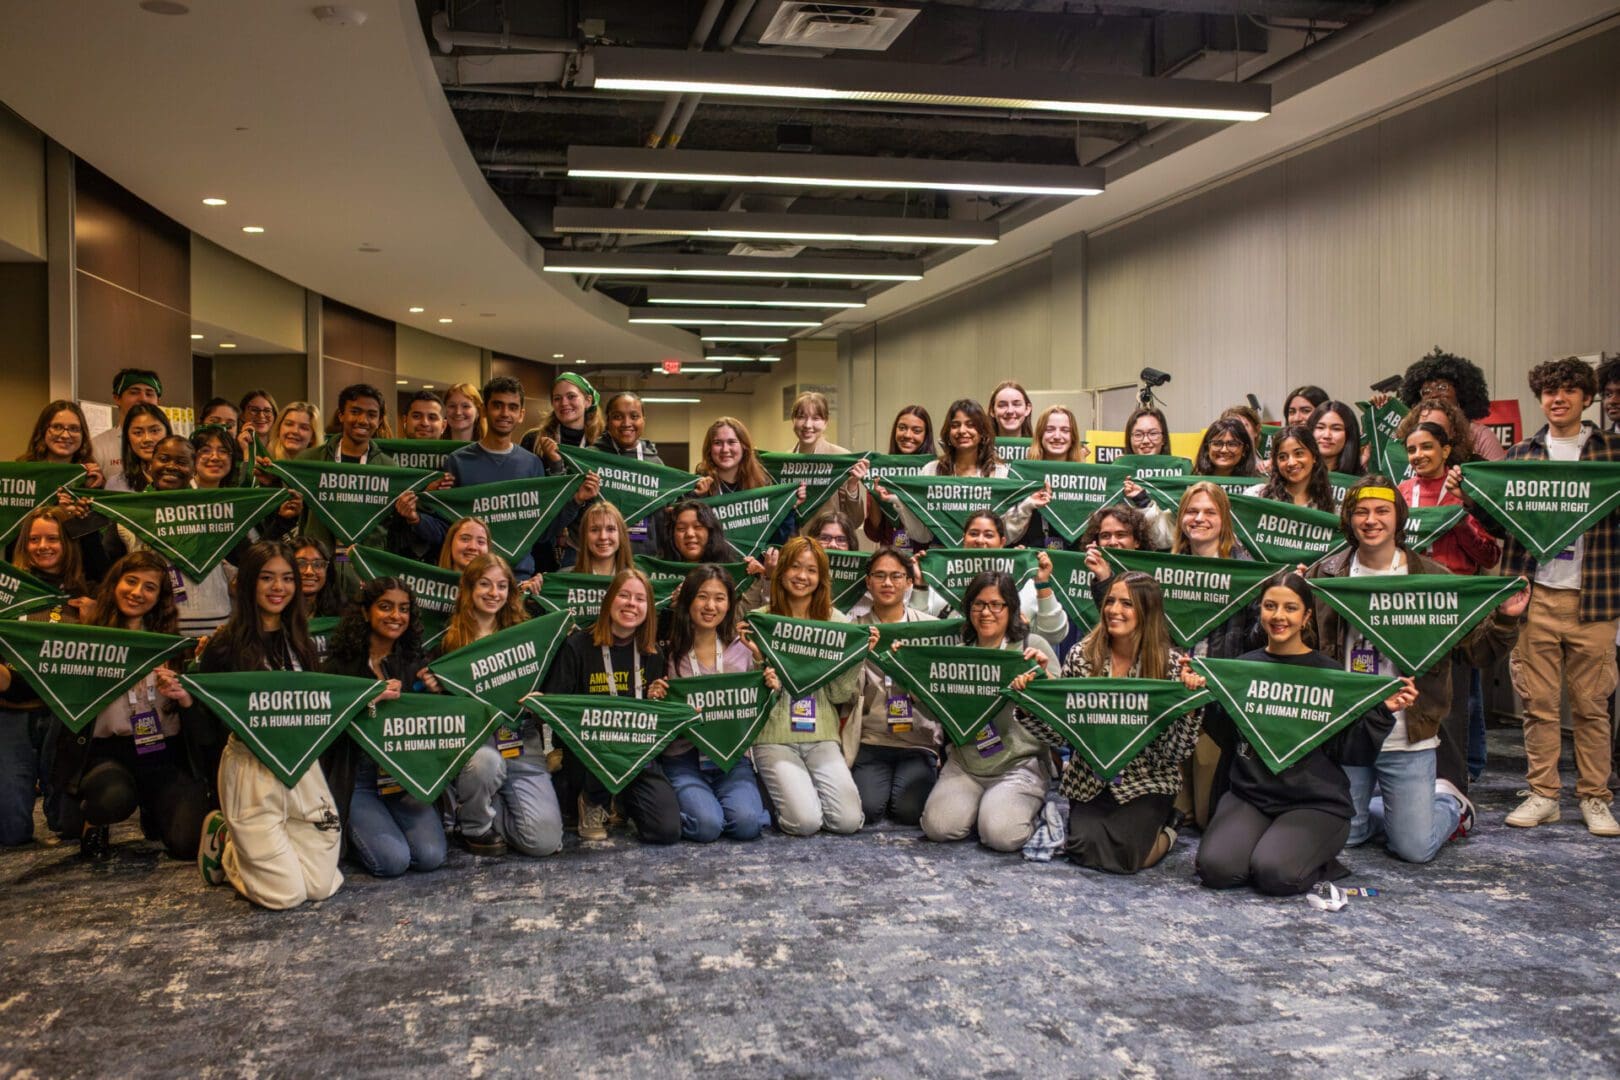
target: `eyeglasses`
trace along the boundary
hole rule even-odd
[[[248,416],[267,419],[273,418],[275,414],[275,410],[269,407],[261,406],[250,406],[243,411]]]
[[[328,566],[328,562],[323,559],[295,559],[295,566],[299,571],[310,570],[315,570],[324,571]]]
[[[232,456],[230,451],[215,444],[207,444],[195,451],[198,458],[207,457],[214,457],[229,458]]]
[[[994,615],[1000,615],[1008,610],[1008,606],[1005,602],[997,600],[995,601],[975,601],[970,604],[970,611],[975,614],[986,613]]]
[[[82,428],[77,425],[68,425],[53,423],[48,425],[47,432],[52,435],[73,435],[77,436],[82,434]]]
[[[904,571],[890,572],[875,572],[868,574],[868,579],[878,583],[893,583],[897,584],[909,581],[910,575]]]
[[[829,534],[823,533],[817,535],[816,538],[824,547],[834,547],[847,550],[849,546],[847,538],[840,534]]]
[[[1218,439],[1209,443],[1209,449],[1214,450],[1241,451],[1243,447],[1242,443],[1238,441],[1230,439]]]

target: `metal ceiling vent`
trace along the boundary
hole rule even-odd
[[[917,9],[908,7],[808,2],[804,0],[787,0],[778,7],[760,39],[762,44],[799,46],[827,49],[879,51],[887,50],[917,15]]]

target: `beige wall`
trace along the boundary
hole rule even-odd
[[[862,425],[873,415],[871,442],[882,441],[896,407],[916,398],[932,410],[959,394],[983,395],[1000,378],[1020,378],[1030,386],[1097,386],[1132,381],[1145,364],[1173,372],[1175,380],[1163,390],[1174,427],[1195,427],[1251,391],[1275,412],[1292,386],[1313,381],[1351,400],[1379,378],[1398,372],[1437,344],[1479,363],[1498,397],[1519,396],[1531,431],[1541,419],[1523,384],[1527,367],[1550,357],[1620,349],[1620,31],[1611,30],[1363,125],[1152,213],[1087,237],[1083,285],[1049,266],[1031,263],[922,308],[841,337],[842,379]],[[1084,311],[1084,369],[1070,378],[1057,348],[1076,309]]]
[[[44,140],[41,134],[8,110],[0,105],[0,246],[12,247],[26,257],[45,259],[46,251]]]
[[[0,429],[8,433],[0,448],[0,459],[8,460],[23,452],[40,410],[50,399],[49,384],[46,265],[42,263],[0,263],[0,337]]]
[[[267,390],[281,407],[294,400],[307,399],[307,359],[304,353],[276,355],[264,355],[216,356],[213,363],[214,394],[236,402],[251,389]]]
[[[427,380],[446,386],[463,383],[481,386],[481,350],[477,347],[429,333],[401,324],[396,324],[395,339],[395,370],[398,375]]]
[[[306,296],[303,288],[192,233],[191,238],[191,313],[193,320],[244,335],[291,353],[305,351]]]

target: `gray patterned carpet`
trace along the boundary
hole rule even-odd
[[[1129,880],[919,840],[916,832],[885,827],[852,837],[648,849],[625,837],[543,861],[475,861],[458,851],[441,872],[386,883],[355,873],[334,900],[279,916],[251,909],[227,888],[202,889],[192,867],[166,861],[125,826],[115,862],[92,871],[65,845],[0,853],[0,1076],[342,1075],[831,1076],[1612,1076],[1620,1074],[1620,1025],[1614,1003],[1620,969],[1620,842],[1588,838],[1567,796],[1564,823],[1526,832],[1500,826],[1517,783],[1507,737],[1479,793],[1483,828],[1428,868],[1411,868],[1369,848],[1347,854],[1357,884],[1384,890],[1334,915],[1246,893],[1210,894],[1192,881],[1193,835],[1161,867]]]

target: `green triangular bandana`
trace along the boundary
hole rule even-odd
[[[701,499],[713,509],[724,529],[726,540],[740,558],[757,557],[769,544],[782,523],[794,512],[798,489],[795,484],[777,484],[764,487],[724,494],[707,496]]]
[[[600,479],[602,496],[620,510],[627,523],[634,526],[692,491],[698,482],[698,477],[658,463],[642,461],[632,456],[579,447],[561,445],[557,448],[570,469],[577,473],[595,472]]]
[[[190,649],[194,643],[190,638],[140,631],[41,621],[0,620],[0,655],[28,681],[43,702],[74,734],[82,730],[116,697],[134,686],[157,665]]]
[[[640,699],[626,696],[531,694],[522,703],[553,728],[588,768],[613,793],[618,794],[656,757],[697,718],[685,703]]]
[[[682,733],[709,756],[722,770],[729,771],[753,743],[767,719],[777,694],[765,686],[763,670],[669,679],[668,699],[686,704],[696,713],[697,719]]]
[[[1467,512],[1466,506],[1458,503],[1436,506],[1409,507],[1404,543],[1407,550],[1420,553],[1425,552],[1439,539],[1458,525]]]
[[[1005,436],[997,436],[995,440],[995,453],[1004,462],[1009,463],[1028,459],[1033,441],[1030,437]]]
[[[915,476],[892,476],[884,485],[933,535],[937,542],[960,542],[967,520],[973,513],[986,509],[1002,515],[1042,487],[1041,482],[1004,478]]]
[[[438,473],[446,472],[445,459],[449,454],[471,444],[465,441],[455,440],[374,439],[372,443],[376,448],[392,457],[400,468],[431,470]]]
[[[1066,678],[1062,679],[1036,679],[1024,692],[1002,691],[1006,697],[1056,730],[1105,783],[1120,773],[1179,716],[1206,703],[1211,698],[1207,690],[1190,691],[1178,680],[1154,680],[1135,678]]]
[[[286,788],[293,788],[322,752],[335,740],[355,714],[386,689],[386,681],[300,671],[264,671],[182,675],[181,682],[198,703],[209,708]]]
[[[441,656],[427,666],[447,691],[477,700],[490,708],[498,718],[516,719],[521,710],[520,702],[541,685],[557,652],[574,626],[568,613],[558,612],[526,620]]]
[[[394,503],[405,492],[420,491],[441,476],[439,472],[375,465],[292,459],[272,462],[264,468],[301,495],[307,508],[329,529],[342,545],[360,543],[392,512]]]
[[[92,499],[93,508],[131,531],[146,544],[198,581],[207,576],[242,540],[250,530],[271,513],[290,495],[284,488],[223,488],[219,489],[188,489],[121,494],[96,494]]]
[[[9,544],[23,518],[36,507],[53,500],[58,492],[83,480],[87,475],[84,466],[76,464],[61,464],[49,462],[0,462],[0,544]]]
[[[1396,430],[1410,410],[1399,398],[1391,397],[1384,405],[1375,407],[1369,401],[1359,401],[1355,404],[1361,415],[1364,442],[1371,447],[1367,463],[1369,473],[1380,474],[1399,482],[1408,472],[1409,462],[1404,446],[1395,437]]]
[[[1074,542],[1082,535],[1091,516],[1099,507],[1122,499],[1124,481],[1130,471],[1120,466],[1056,461],[1014,461],[1008,467],[1012,477],[1051,486],[1051,501],[1040,510],[1043,520],[1066,541]]]
[[[1234,530],[1239,541],[1252,558],[1265,562],[1309,565],[1346,547],[1347,541],[1341,530],[1339,516],[1328,512],[1234,492],[1229,494]]]
[[[1469,462],[1462,466],[1462,490],[1520,542],[1538,562],[1548,561],[1573,546],[1577,539],[1620,505],[1620,463],[1589,461],[1518,460],[1495,462]]]
[[[372,547],[357,545],[349,549],[348,554],[362,583],[385,576],[400,578],[410,587],[417,610],[424,616],[435,615],[446,618],[453,613],[459,593],[461,571],[441,567]]]
[[[391,777],[412,796],[424,804],[432,804],[487,737],[500,715],[476,700],[443,695],[411,693],[378,704],[374,713],[361,711],[351,720],[347,733],[375,761],[381,771]]]
[[[22,614],[52,604],[64,602],[68,599],[65,593],[4,561],[0,561],[0,619]]]
[[[825,553],[829,561],[833,608],[847,612],[854,605],[862,600],[866,593],[866,569],[871,556],[868,552],[827,549]]]
[[[1363,477],[1329,471],[1328,476],[1331,495],[1335,507],[1342,506],[1345,496],[1349,489],[1364,479]]]
[[[583,574],[565,571],[558,571],[543,575],[541,587],[535,598],[547,612],[566,612],[572,616],[575,626],[582,628],[594,624],[601,609],[606,592],[613,579],[610,575]],[[668,606],[682,579],[662,577],[651,577],[654,608],[660,610]]]
[[[538,538],[570,501],[583,481],[578,474],[536,477],[425,491],[420,496],[421,504],[450,523],[464,517],[476,517],[487,524],[492,548],[514,565],[526,558]]]
[[[868,456],[868,475],[866,481],[867,489],[872,490],[877,483],[886,485],[892,476],[918,476],[923,467],[936,458],[925,454],[874,454]],[[894,506],[885,500],[876,500],[882,514],[891,525],[898,525],[900,521],[898,513]]]
[[[1165,477],[1178,477],[1191,475],[1193,462],[1186,458],[1170,454],[1148,455],[1127,454],[1117,457],[1109,464],[1126,469],[1131,477],[1139,482],[1146,480]]]
[[[1262,424],[1260,430],[1260,445],[1256,447],[1256,454],[1260,461],[1267,461],[1270,457],[1274,441],[1284,425],[1268,425]]]
[[[654,585],[656,603],[658,595],[667,598],[673,594],[673,588],[685,579],[688,574],[702,564],[660,558],[637,554],[634,558],[635,565],[650,577]],[[726,570],[732,578],[736,593],[740,597],[751,587],[755,580],[754,576],[748,573],[746,562],[726,562],[714,564]],[[666,587],[666,582],[673,582]]]
[[[1224,708],[1246,740],[1272,772],[1278,774],[1388,698],[1401,684],[1398,678],[1264,661],[1221,660],[1206,658],[1193,659],[1193,668],[1205,677],[1212,697]]]
[[[823,621],[776,616],[757,611],[749,613],[747,621],[753,631],[753,639],[763,655],[766,665],[775,669],[785,691],[794,699],[807,697],[865,658],[870,627],[844,622]]]
[[[761,451],[758,455],[764,468],[776,483],[806,486],[806,499],[798,510],[801,519],[808,520],[846,483],[855,464],[867,455],[859,453],[835,454],[802,454],[781,452]]]
[[[1256,597],[1266,579],[1287,566],[1234,559],[1224,559],[1110,548],[1101,548],[1104,558],[1119,572],[1135,570],[1147,574],[1159,582],[1163,596],[1166,619],[1175,643],[1189,649]]]
[[[1180,500],[1186,489],[1196,483],[1208,481],[1223,488],[1228,494],[1239,493],[1262,482],[1264,478],[1203,475],[1166,475],[1137,477],[1137,481],[1152,501],[1162,510],[1174,513],[1178,509]]]
[[[890,623],[873,623],[879,630],[878,640],[873,649],[874,653],[888,652],[895,642],[946,646],[963,645],[963,629],[967,620],[960,616],[944,619],[922,618]]]
[[[1091,589],[1093,575],[1084,562],[1085,553],[1049,549],[1047,553],[1052,562],[1053,571],[1050,581],[1055,596],[1071,623],[1087,633],[1096,626],[1100,617]]]
[[[1407,675],[1417,676],[1432,670],[1466,635],[1502,603],[1528,584],[1523,578],[1442,574],[1412,574],[1345,577],[1324,577],[1311,580],[1316,594]]]
[[[987,571],[1000,571],[1011,575],[1018,589],[1035,578],[1038,568],[1038,551],[1022,548],[976,549],[951,547],[929,548],[918,556],[918,565],[923,581],[952,607],[963,610],[963,591],[976,574]]]
[[[1037,668],[1034,661],[1025,659],[1021,649],[991,649],[968,645],[931,645],[909,644],[874,655],[878,667],[915,697],[941,723],[954,743],[961,746],[974,742],[984,727],[1006,704],[1001,695],[1015,676]]]

